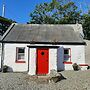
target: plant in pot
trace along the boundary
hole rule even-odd
[[[74,71],[78,71],[79,69],[79,65],[78,67],[77,63],[75,63],[71,66],[73,66]]]
[[[87,69],[90,69],[90,66],[88,66]]]
[[[8,66],[6,65],[3,66],[3,71],[4,73],[8,71]]]

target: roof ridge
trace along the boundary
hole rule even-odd
[[[70,27],[71,26],[78,25],[78,26],[82,24],[16,24],[19,25],[24,25],[37,26],[42,26],[40,25],[45,26],[43,25],[52,26],[58,26],[56,25],[63,26],[69,26]]]

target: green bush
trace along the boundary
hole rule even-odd
[[[90,66],[88,66],[87,69],[90,69]]]
[[[9,67],[6,65],[3,66],[3,71],[4,73],[7,72]]]
[[[76,62],[75,64],[74,62],[73,67],[74,71],[78,71],[79,69],[79,67]]]

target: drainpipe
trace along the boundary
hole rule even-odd
[[[3,69],[4,59],[4,43],[2,43],[2,48],[1,59],[1,69],[3,73]]]

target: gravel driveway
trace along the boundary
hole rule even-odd
[[[56,83],[52,82],[53,83],[44,83],[47,81],[40,82],[40,81],[39,79],[37,83],[37,77],[32,77],[25,73],[0,73],[0,90],[90,90],[90,70],[85,70],[87,71],[63,71],[61,72],[62,74],[66,79],[64,80],[62,80]],[[46,80],[45,78],[44,80]]]

